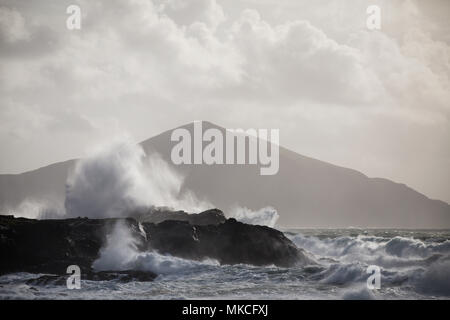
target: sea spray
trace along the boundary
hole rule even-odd
[[[134,208],[141,207],[164,206],[194,212],[205,210],[213,205],[206,202],[198,200],[194,194],[188,191],[181,193],[183,178],[156,153],[151,154],[147,156],[141,146],[127,142],[117,142],[107,148],[98,151],[89,157],[79,161],[67,182],[65,206],[68,215],[73,217],[84,216],[93,218],[116,217],[126,216]]]
[[[94,261],[93,266],[94,269],[99,271],[112,270],[119,271],[132,269],[132,265],[138,254],[139,239],[131,234],[130,229],[125,224],[123,220],[118,220],[114,225],[111,233],[108,234],[106,240],[106,245],[100,249],[100,254],[98,259]]]
[[[277,211],[272,207],[265,207],[255,211],[251,210],[246,207],[236,207],[231,210],[229,217],[232,217],[241,222],[249,224],[268,226],[274,228],[279,217]]]
[[[134,235],[129,225],[126,225],[122,220],[118,220],[115,224],[110,234],[107,235],[107,240],[105,246],[100,250],[100,254],[98,259],[94,261],[93,268],[98,271],[116,271],[131,270],[150,271],[160,275],[176,273],[180,273],[201,267],[218,266],[219,264],[216,260],[208,259],[201,261],[193,261],[158,253],[154,251],[140,251],[139,248],[142,244],[142,239],[146,238],[140,233],[144,231],[140,228]]]
[[[65,218],[65,209],[62,203],[56,200],[48,198],[43,198],[39,199],[33,198],[27,198],[15,207],[10,207],[4,208],[5,212],[9,212],[16,217],[21,217],[31,219],[48,219]]]

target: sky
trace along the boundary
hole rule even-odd
[[[313,1],[295,0],[156,0],[52,1],[0,0],[0,173],[19,173],[52,163],[86,155],[95,145],[124,134],[139,142],[167,130],[197,120],[207,120],[227,128],[263,128],[280,130],[280,144],[301,154],[360,171],[371,177],[382,177],[406,184],[430,197],[450,202],[450,1],[444,0],[317,0]],[[73,4],[80,6],[82,17],[81,30],[68,30],[66,8]],[[381,30],[370,30],[366,27],[367,7],[374,4],[381,8]]]

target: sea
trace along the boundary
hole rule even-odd
[[[201,299],[394,299],[450,299],[450,230],[431,230],[351,229],[286,229],[281,231],[309,256],[315,263],[287,268],[272,266],[259,267],[248,265],[221,265],[213,260],[198,262],[149,252],[139,258],[145,262],[139,265],[160,275],[153,281],[123,283],[117,280],[97,281],[81,280],[81,289],[69,289],[64,285],[53,283],[38,284],[28,280],[39,278],[43,274],[17,273],[0,276],[0,299]],[[379,286],[374,286],[372,281],[367,282],[374,271],[369,266],[379,268]]]

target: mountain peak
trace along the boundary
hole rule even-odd
[[[147,154],[157,152],[175,170],[181,173],[184,179],[180,189],[181,193],[192,192],[200,199],[204,199],[227,213],[232,211],[238,206],[256,210],[266,207],[276,208],[279,215],[278,225],[286,227],[297,227],[344,228],[350,226],[377,228],[450,228],[450,206],[444,202],[430,199],[408,187],[386,179],[370,178],[359,172],[300,155],[287,149],[280,147],[278,173],[270,176],[261,176],[257,166],[245,164],[241,165],[173,164],[171,160],[171,152],[173,143],[170,138],[173,128],[140,143]],[[0,208],[16,207],[26,199],[51,199],[64,202],[66,181],[69,171],[73,168],[75,161],[68,161],[29,172],[16,175],[0,175]],[[210,121],[202,121],[202,129],[215,128],[226,130]],[[195,124],[192,122],[178,127],[191,130]]]

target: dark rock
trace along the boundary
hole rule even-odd
[[[215,259],[223,264],[240,264],[289,266],[299,263],[309,262],[302,250],[297,248],[283,233],[269,227],[250,225],[238,222],[234,219],[228,219],[224,223],[212,225],[193,225],[186,221],[167,220],[159,223],[139,223],[133,218],[115,219],[90,219],[82,218],[59,220],[36,220],[6,216],[0,216],[0,274],[15,272],[47,273],[65,276],[68,265],[79,265],[82,275],[95,277],[106,276],[108,274],[95,273],[91,266],[98,257],[101,247],[105,244],[107,235],[118,220],[123,221],[140,244],[138,251],[153,250],[158,252],[192,260]],[[152,275],[128,272],[125,277],[151,277]]]
[[[309,262],[302,250],[297,248],[282,232],[265,226],[251,225],[239,222],[232,218],[220,225],[194,226],[186,222],[176,221],[167,221],[157,224],[144,223],[143,227],[149,239],[149,247],[163,254],[169,254],[187,259],[200,260],[207,258],[217,259],[222,264],[231,264],[274,265],[286,267],[299,263],[305,263]]]
[[[97,257],[100,249],[104,243],[107,236],[117,219],[91,219],[81,218],[58,220],[39,220],[20,218],[14,218],[10,216],[0,216],[0,274],[19,271],[39,273],[65,274],[68,265],[78,265],[83,273],[91,272],[91,264]],[[136,224],[134,219],[124,219],[128,225]]]
[[[157,224],[167,220],[178,221],[186,221],[193,225],[217,225],[225,222],[226,219],[222,211],[218,209],[212,209],[199,213],[188,213],[184,211],[172,211],[166,208],[160,208],[141,209],[134,212],[130,215],[138,220],[138,221],[143,222],[153,223]]]

